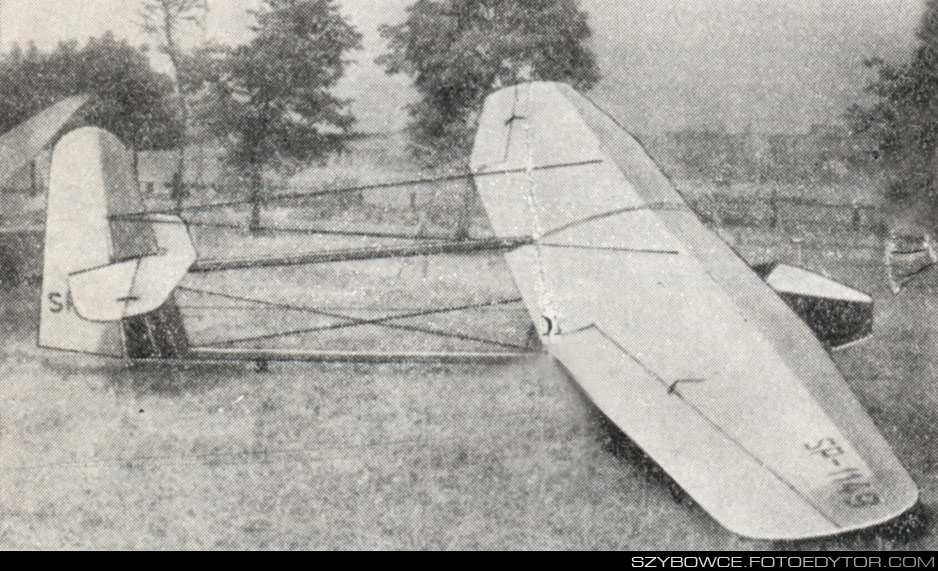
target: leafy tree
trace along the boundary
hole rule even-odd
[[[3,57],[0,69],[0,130],[5,130],[51,104],[67,96],[83,93],[96,95],[83,113],[87,122],[107,129],[135,148],[167,148],[178,144],[181,129],[169,102],[172,86],[170,79],[153,71],[145,54],[124,41],[118,41],[109,33],[100,38],[92,38],[82,47],[76,42],[63,42],[49,52],[44,53],[31,45],[24,51],[17,47]]]
[[[208,9],[207,0],[142,0],[140,8],[141,24],[144,31],[156,38],[161,52],[168,56],[173,70],[174,87],[180,115],[180,121],[183,131],[183,140],[177,151],[177,173],[174,180],[171,196],[177,203],[177,209],[181,210],[183,201],[187,194],[183,179],[186,169],[186,146],[190,141],[189,133],[190,129],[191,105],[190,98],[196,95],[202,82],[197,79],[189,65],[195,63],[192,57],[187,57],[187,53],[183,45],[186,34],[194,28],[204,30],[206,16]]]
[[[389,52],[378,59],[389,74],[402,73],[411,76],[421,99],[410,107],[412,146],[416,154],[436,163],[465,162],[480,108],[486,96],[496,87],[510,85],[525,80],[545,80],[566,82],[583,91],[590,89],[600,78],[596,57],[587,45],[591,30],[577,0],[418,0],[408,8],[408,16],[402,24],[382,27],[382,35],[389,40]]]
[[[886,198],[897,203],[922,199],[936,205],[936,152],[938,148],[938,0],[928,0],[917,33],[918,45],[908,62],[889,63],[879,59],[868,60],[866,64],[875,74],[875,79],[866,87],[873,100],[868,106],[855,105],[848,112],[848,116],[856,132],[872,140],[876,158],[887,175]]]
[[[183,37],[193,28],[204,30],[206,17],[208,10],[207,0],[141,0],[140,13],[142,29],[149,34],[157,39],[160,51],[168,56],[176,76],[177,89],[183,89],[185,85],[181,77],[184,64],[183,60],[186,53]]]
[[[261,8],[256,12],[255,39],[235,49],[227,59],[224,72],[216,86],[214,105],[206,111],[215,133],[228,143],[228,161],[237,167],[249,182],[252,202],[251,230],[260,230],[260,210],[263,197],[263,174],[266,169],[289,172],[343,148],[343,142],[355,119],[347,109],[349,102],[336,97],[331,91],[344,73],[349,62],[345,54],[361,46],[361,36],[341,14],[333,0],[264,0]]]

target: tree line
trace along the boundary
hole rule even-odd
[[[110,130],[134,149],[176,149],[179,173],[185,172],[185,144],[208,139],[224,146],[227,163],[238,172],[254,204],[251,227],[259,228],[259,211],[263,198],[265,172],[291,173],[312,161],[342,150],[355,129],[349,101],[336,96],[335,87],[347,70],[354,52],[361,47],[362,36],[341,13],[336,0],[262,0],[252,14],[251,39],[235,47],[196,41],[210,8],[206,0],[139,0],[138,23],[169,62],[170,73],[155,72],[146,50],[107,34],[83,44],[67,41],[48,51],[17,47],[3,56],[0,72],[0,130],[10,127],[58,99],[81,92],[96,95],[85,116],[87,122]],[[491,90],[525,79],[566,81],[586,90],[600,78],[596,58],[587,46],[590,30],[578,0],[418,0],[409,7],[404,23],[381,28],[390,50],[377,60],[389,73],[409,75],[421,98],[410,107],[412,151],[429,164],[463,168],[481,104]],[[179,174],[174,182],[173,195],[181,207],[187,191]]]
[[[888,62],[880,58],[872,58],[864,62],[874,76],[865,89],[871,102],[852,106],[846,115],[856,135],[873,143],[870,157],[883,175],[882,190],[887,203],[906,220],[925,232],[938,232],[938,0],[926,0],[916,34],[917,43],[909,57],[903,61]]]
[[[82,44],[71,40],[44,52],[34,46],[16,47],[2,56],[0,72],[0,131],[55,101],[80,92],[96,95],[86,114],[87,122],[109,129],[134,149],[177,149],[180,173],[185,171],[185,143],[208,139],[223,145],[228,163],[238,172],[256,205],[261,204],[265,172],[287,173],[343,149],[355,128],[349,102],[334,93],[363,37],[341,13],[336,0],[261,0],[253,15],[251,39],[234,47],[190,40],[203,25],[210,6],[205,0],[139,0],[139,24],[170,62],[171,73],[155,72],[145,50],[109,34]],[[589,46],[591,34],[587,16],[577,0],[415,0],[402,23],[381,27],[389,49],[377,59],[389,74],[405,74],[420,96],[410,108],[411,150],[428,165],[463,169],[483,98],[495,88],[530,79],[568,82],[586,92],[601,78],[596,58]],[[925,202],[931,207],[919,210],[938,215],[938,0],[926,0],[913,55],[905,62],[867,61],[875,77],[867,87],[868,103],[851,107],[846,114],[857,136],[872,142],[871,159],[885,175],[884,192],[892,202]],[[181,205],[186,190],[180,179],[172,192]]]

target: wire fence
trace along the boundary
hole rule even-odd
[[[774,191],[767,195],[731,196],[717,192],[688,197],[687,201],[706,223],[719,227],[815,228],[835,231],[874,232],[881,233],[885,227],[885,221],[879,205],[859,201],[835,202],[803,197],[790,196]],[[380,186],[317,189],[313,191],[297,187],[270,187],[264,190],[267,196],[292,196],[300,198],[286,203],[276,200],[263,200],[260,207],[262,212],[283,204],[324,216],[359,208],[367,208],[393,215],[394,211],[417,214],[444,222],[467,215],[474,219],[485,218],[484,208],[477,196],[473,200],[465,201],[460,191],[448,188],[444,193],[417,180],[413,185],[426,187],[420,192],[411,192],[409,201],[387,198],[403,194],[396,191],[381,197],[369,190],[385,190]],[[202,205],[187,204],[190,213],[199,210]],[[396,183],[387,186],[391,188],[402,186]],[[462,176],[453,176],[452,180],[460,180]],[[244,200],[231,202],[245,204]]]

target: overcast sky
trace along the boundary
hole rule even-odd
[[[736,131],[750,126],[759,131],[804,131],[814,123],[837,121],[846,106],[859,98],[867,75],[861,61],[870,56],[903,57],[909,52],[923,0],[582,0],[592,19],[596,48],[605,78],[594,96],[635,132],[651,133],[689,127],[722,125]],[[1,0],[0,22],[3,44],[34,42],[45,47],[65,38],[84,38],[111,30],[139,45],[148,41],[138,30],[134,0]],[[400,21],[410,0],[343,0],[343,9],[365,36],[365,50],[354,55],[358,62],[342,85],[343,94],[357,99],[355,110],[364,130],[398,129],[406,119],[402,109],[411,95],[403,78],[389,79],[371,60],[384,49],[377,26]],[[248,33],[246,10],[257,5],[257,0],[209,0],[212,12],[207,36],[230,43],[242,41]]]

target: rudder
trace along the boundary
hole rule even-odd
[[[131,155],[115,136],[101,129],[89,127],[75,130],[64,137],[54,149],[48,196],[39,343],[43,347],[116,357],[143,358],[181,358],[188,349],[181,318],[172,299],[172,292],[196,258],[184,223],[178,217],[145,215],[143,202],[135,189]]]

